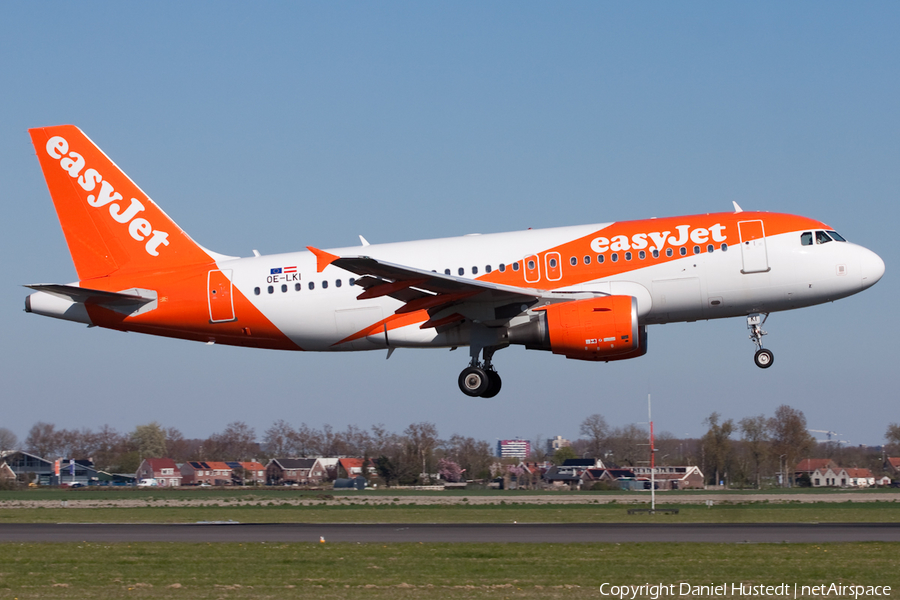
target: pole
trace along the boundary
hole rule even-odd
[[[651,404],[651,396],[648,392],[648,415],[650,431],[650,455],[651,477],[651,514],[655,514],[655,453],[653,427]]]

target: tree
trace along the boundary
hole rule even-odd
[[[607,446],[615,464],[621,467],[630,466],[635,466],[642,462],[646,464],[649,454],[649,431],[634,424],[630,424],[620,428],[614,428],[610,433],[607,439]]]
[[[44,422],[39,422],[34,424],[24,442],[26,451],[34,455],[47,459],[53,459],[59,457],[64,449],[64,442],[53,424]]]
[[[761,469],[767,458],[770,438],[768,430],[767,420],[764,415],[760,415],[753,417],[744,417],[739,423],[743,441],[746,449],[750,455],[753,465],[756,487],[758,490],[761,486]]]
[[[291,425],[281,418],[273,423],[271,427],[264,432],[263,443],[266,454],[272,458],[289,457],[295,455],[296,442],[296,432]]]
[[[599,414],[594,414],[589,416],[581,423],[580,430],[580,434],[588,439],[588,452],[595,458],[601,458],[603,449],[609,432],[609,427],[604,417]]]
[[[236,421],[227,425],[223,432],[211,435],[205,443],[204,453],[208,459],[215,460],[246,461],[259,451],[254,429],[242,421]]]
[[[578,458],[578,457],[574,450],[569,446],[563,446],[558,449],[554,452],[552,459],[553,464],[558,466],[563,464],[566,460]]]
[[[807,423],[803,412],[792,408],[786,405],[781,405],[776,409],[774,418],[769,419],[769,428],[772,440],[773,457],[777,456],[783,460],[782,464],[785,471],[782,485],[793,479],[794,469],[800,457],[810,452],[816,446],[816,440],[807,432]]]
[[[455,462],[446,458],[441,458],[438,463],[438,472],[441,478],[446,481],[451,483],[455,483],[460,481],[462,477],[462,468]]]
[[[410,424],[404,432],[406,439],[407,452],[410,458],[414,457],[421,466],[420,479],[427,477],[433,472],[432,465],[433,452],[438,444],[437,429],[433,423],[423,422]]]
[[[444,450],[448,457],[461,466],[464,479],[485,479],[490,477],[490,466],[494,460],[490,446],[487,442],[455,434],[444,444]]]
[[[0,450],[15,450],[18,445],[18,437],[9,429],[4,427],[0,427]]]
[[[885,439],[890,446],[892,446],[891,451],[894,452],[900,452],[900,424],[896,423],[890,423],[887,428],[885,435]]]
[[[154,421],[148,424],[137,426],[130,436],[129,441],[136,451],[140,460],[147,458],[157,458],[166,457],[167,453],[166,444],[166,433],[160,424]]]
[[[734,425],[731,418],[719,424],[720,414],[714,412],[703,421],[709,428],[703,439],[703,445],[705,460],[704,470],[710,469],[714,470],[714,484],[718,485],[721,480],[719,476],[726,473],[731,450],[730,436],[734,430]]]

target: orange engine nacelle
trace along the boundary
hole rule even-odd
[[[605,361],[636,357],[646,353],[645,330],[638,324],[637,301],[634,297],[621,295],[601,297],[553,304],[537,309],[542,313],[539,318],[529,323],[511,328],[509,332],[509,343],[524,344],[527,348],[549,350],[573,359],[597,361]]]

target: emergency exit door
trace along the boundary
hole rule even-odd
[[[232,271],[211,270],[208,274],[208,297],[210,320],[213,323],[235,321],[233,304],[232,287],[231,277]]]
[[[741,272],[745,274],[767,272],[769,270],[764,229],[764,223],[760,220],[738,222],[743,267]]]

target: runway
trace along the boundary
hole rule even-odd
[[[900,523],[757,524],[414,524],[263,524],[210,523],[206,524],[0,524],[0,543],[23,542],[317,542],[383,543],[410,542],[471,543],[614,543],[637,542],[794,543],[855,542],[875,541],[900,542]]]

